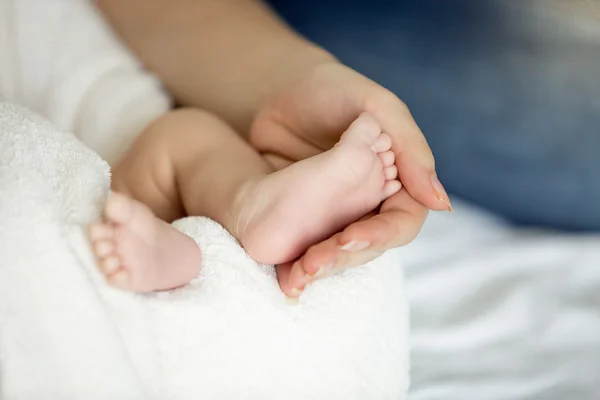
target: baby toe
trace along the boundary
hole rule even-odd
[[[94,243],[94,251],[97,257],[102,258],[106,257],[114,253],[115,249],[114,243],[112,241],[108,240],[99,240]]]
[[[120,269],[121,265],[120,259],[116,256],[110,256],[101,260],[99,264],[100,264],[100,268],[105,275],[110,276],[116,272]]]
[[[112,226],[108,224],[101,222],[95,222],[90,225],[88,229],[90,239],[93,241],[107,240],[112,238],[114,234],[114,230]]]
[[[385,180],[387,181],[396,179],[398,176],[398,171],[397,166],[393,165],[388,167],[384,167],[383,171]]]
[[[108,281],[111,285],[121,289],[129,289],[130,284],[131,280],[131,276],[128,271],[122,269],[112,274],[114,275],[109,276]]]
[[[104,213],[105,218],[112,222],[119,224],[124,224],[130,220],[132,215],[132,211],[133,203],[132,199],[124,195],[117,193],[112,193],[106,202]]]
[[[387,151],[383,152],[377,153],[381,162],[384,167],[388,167],[394,165],[395,163],[395,154],[391,151]]]
[[[379,135],[379,136],[375,141],[371,147],[375,152],[379,153],[387,151],[391,150],[392,142],[391,138],[388,134],[384,133],[383,133]]]
[[[303,268],[308,278],[312,281],[330,276],[333,272],[336,266],[337,260],[337,256],[340,251],[338,241],[339,233],[330,238],[309,248],[301,260]]]

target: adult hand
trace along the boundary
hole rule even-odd
[[[351,225],[342,232],[308,250],[293,268],[287,265],[277,267],[282,288],[288,294],[302,287],[301,281],[332,260],[336,268],[360,264],[374,258],[387,249],[408,243],[415,237],[423,223],[428,209],[439,210],[448,209],[447,196],[435,177],[433,158],[427,144],[405,105],[391,93],[368,79],[336,62],[330,54],[304,39],[287,26],[261,1],[215,0],[127,0],[95,0],[97,4],[123,38],[149,69],[158,75],[179,104],[205,109],[219,115],[245,137],[252,120],[251,141],[278,167],[313,155],[330,148],[349,125],[361,112],[368,112],[376,118],[385,132],[391,135],[403,190],[387,200],[377,214]]]
[[[348,127],[361,113],[366,112],[374,116],[381,126],[382,130],[391,136],[400,179],[403,185],[402,190],[385,201],[379,210],[350,225],[343,231],[320,243],[313,246],[296,262],[277,266],[278,278],[282,289],[288,296],[297,297],[311,280],[326,276],[335,270],[363,264],[379,256],[386,250],[404,245],[412,241],[421,229],[429,210],[451,210],[447,194],[435,174],[434,159],[425,139],[405,104],[389,91],[358,73],[336,62],[329,62],[318,66],[272,97],[258,114],[251,128],[250,141],[278,169],[331,148]]]

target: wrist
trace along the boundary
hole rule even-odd
[[[285,51],[280,52],[273,57],[273,61],[258,79],[252,98],[252,104],[249,109],[247,115],[241,117],[246,119],[237,126],[241,132],[248,133],[253,122],[258,114],[271,100],[275,96],[322,65],[339,62],[331,53],[301,38],[297,38],[287,45]]]
[[[320,65],[339,62],[334,56],[325,50],[313,44],[302,39],[298,39],[299,43],[292,44],[283,52],[274,57],[274,62],[266,72],[264,77],[265,87],[265,95],[271,95],[278,92],[283,88],[296,81]]]

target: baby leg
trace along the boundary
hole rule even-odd
[[[361,116],[349,128],[335,147],[331,150],[271,174],[267,164],[232,130],[216,118],[192,110],[173,115],[172,126],[177,126],[176,131],[168,136],[181,203],[188,214],[208,216],[218,222],[237,238],[251,257],[262,263],[277,264],[291,261],[300,256],[311,245],[328,237],[374,209],[386,198],[400,189],[390,137],[382,132],[376,121],[370,116]]]
[[[188,215],[208,215],[221,222],[226,218],[221,215],[225,207],[217,207],[213,209],[212,205],[228,201],[234,187],[250,176],[263,176],[270,171],[265,162],[242,141],[223,123],[211,115],[199,111],[183,110],[167,114],[149,126],[140,136],[132,148],[124,158],[113,170],[112,189],[128,195],[113,194],[105,204],[104,221],[93,224],[90,228],[90,235],[99,264],[109,283],[123,289],[142,292],[171,289],[185,284],[198,274],[200,266],[200,251],[192,239],[178,231],[166,222]],[[238,162],[244,174],[236,173],[240,168],[229,171],[230,165]],[[195,179],[188,183],[188,175],[192,175]],[[220,147],[232,140],[231,146]],[[196,193],[196,185],[202,190]],[[201,175],[196,171],[207,171]],[[181,186],[187,189],[179,191]]]
[[[274,264],[291,261],[302,254],[309,246],[327,237],[377,207],[381,201],[400,189],[389,136],[383,134],[375,120],[367,116],[361,116],[348,130],[332,150],[269,175],[270,169],[261,157],[220,120],[206,113],[193,110],[181,110],[170,114],[152,125],[137,142],[123,165],[126,172],[117,174],[115,188],[126,192],[149,206],[159,216],[167,220],[182,213],[207,216],[219,222],[239,240],[249,254],[259,262]],[[161,271],[170,269],[164,265],[178,259],[178,254],[165,248],[166,241],[150,241],[154,247],[144,249]],[[155,278],[164,275],[155,271],[145,272],[143,268],[129,268],[130,273],[148,275],[155,288],[163,285]],[[184,272],[190,268],[171,269],[171,280],[183,280]],[[140,216],[156,220],[150,212],[139,212]],[[160,230],[175,230],[163,223]],[[130,200],[138,209],[144,206]],[[176,245],[171,242],[172,247],[181,246],[182,240]],[[157,254],[170,255],[161,259]],[[144,161],[153,160],[151,164]]]

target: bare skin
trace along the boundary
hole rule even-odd
[[[113,195],[106,204],[104,221],[90,226],[90,234],[100,267],[111,284],[123,289],[141,292],[170,289],[185,284],[197,274],[201,264],[200,251],[192,240],[165,222],[187,215],[206,216],[220,223],[239,240],[250,256],[262,263],[280,264],[296,260],[311,245],[324,239],[373,210],[385,199],[400,190],[391,139],[371,116],[363,115],[352,124],[332,149],[273,173],[267,163],[225,124],[209,114],[192,110],[183,110],[170,113],[151,125],[140,137],[124,160],[114,170],[113,190],[126,194]],[[311,277],[305,274],[281,288],[290,296],[298,296]]]
[[[95,0],[96,4],[116,31],[148,68],[157,74],[175,98],[177,103],[206,110],[221,117],[241,135],[248,136],[253,119],[267,99],[317,65],[336,60],[331,54],[303,38],[286,25],[262,0],[127,0]]]
[[[311,247],[297,262],[277,265],[279,283],[285,291],[298,276],[315,275],[322,265],[333,263],[340,268],[361,265],[375,258],[388,249],[405,245],[415,239],[429,210],[451,210],[449,199],[435,172],[434,159],[423,135],[403,102],[383,87],[338,62],[331,54],[297,34],[260,0],[94,0],[123,40],[160,79],[179,104],[215,112],[253,145],[276,170],[330,149],[349,125],[363,112],[373,115],[392,139],[396,162],[404,188],[385,201],[379,209]],[[350,252],[340,248],[351,242],[370,243],[367,248]]]

